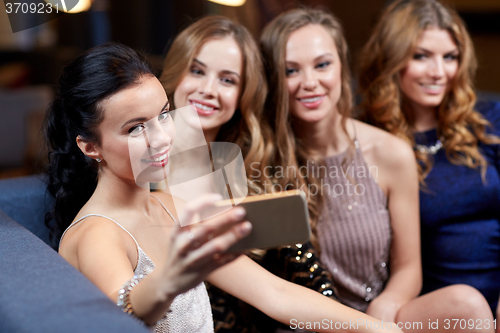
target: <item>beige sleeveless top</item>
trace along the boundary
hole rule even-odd
[[[342,171],[341,165],[348,151],[338,155],[325,158],[327,174],[323,187],[325,204],[318,225],[318,238],[321,248],[321,260],[332,274],[335,282],[339,298],[341,302],[353,308],[365,312],[371,300],[380,294],[388,279],[388,266],[391,238],[391,227],[386,196],[373,178],[377,176],[375,167],[370,170],[365,162],[357,139],[355,139],[355,150],[352,158],[348,158]]]
[[[157,333],[176,332],[196,332],[203,333],[214,332],[210,301],[204,283],[200,283],[199,285],[183,294],[179,294],[172,303],[170,308],[151,330]],[[112,218],[98,214],[87,214],[70,225],[64,232],[61,238],[61,241],[67,231],[73,226],[81,222],[88,217],[95,216],[102,217],[110,220],[117,224],[120,228],[127,232],[134,241],[137,247],[138,256],[138,260],[134,274],[136,275],[141,274],[146,275],[150,273],[154,270],[155,266],[152,261],[141,248],[132,234]],[[158,201],[175,222],[175,220],[173,216],[158,198],[151,196],[158,200]]]

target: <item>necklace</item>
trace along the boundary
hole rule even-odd
[[[444,137],[441,137],[440,138],[434,145],[430,146],[416,144],[415,149],[421,152],[422,153],[426,153],[431,155],[435,155],[443,146]]]

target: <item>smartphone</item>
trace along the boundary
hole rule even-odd
[[[251,249],[266,249],[306,242],[310,239],[311,231],[309,221],[309,216],[305,192],[298,190],[291,190],[273,194],[268,194],[249,196],[244,199],[237,205],[243,207],[246,211],[246,215],[245,220],[252,222],[252,229],[250,234],[231,247],[228,251],[233,252]],[[216,207],[223,207],[232,206],[234,201],[230,200],[225,200],[214,203]]]

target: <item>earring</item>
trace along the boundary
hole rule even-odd
[[[99,164],[101,161],[101,159],[100,158],[96,158],[96,160]]]

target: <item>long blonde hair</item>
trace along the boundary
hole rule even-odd
[[[286,80],[286,44],[291,33],[305,26],[312,24],[322,26],[331,36],[336,46],[341,64],[341,95],[337,106],[341,117],[341,125],[343,130],[347,135],[346,122],[350,115],[352,104],[352,96],[350,82],[351,78],[348,63],[348,50],[342,27],[339,22],[332,14],[316,9],[294,9],[281,14],[268,24],[264,30],[261,39],[261,48],[264,58],[267,80],[271,89],[266,102],[266,117],[274,130],[275,134],[276,148],[273,164],[275,168],[283,168],[288,171],[293,169],[292,176],[287,173],[275,181],[282,187],[291,185],[304,190],[307,196],[313,234],[312,243],[319,251],[319,246],[316,235],[317,224],[322,206],[322,199],[320,183],[320,178],[312,174],[305,177],[298,172],[299,166],[305,165],[310,161],[317,165],[324,163],[321,157],[317,152],[306,146],[299,136],[294,134],[293,128],[290,122],[291,118],[289,110],[289,95]],[[318,189],[318,194],[313,196],[310,191],[313,187]]]
[[[438,134],[445,139],[444,146],[447,157],[454,164],[467,166],[471,168],[481,168],[481,174],[484,180],[487,162],[478,149],[478,141],[488,144],[500,143],[500,139],[485,134],[485,128],[491,125],[482,115],[474,110],[476,95],[473,89],[473,81],[477,65],[473,44],[463,22],[456,12],[435,0],[398,0],[385,9],[361,54],[359,72],[359,88],[363,98],[360,106],[363,120],[383,129],[403,139],[414,147],[415,141],[413,134],[414,117],[410,107],[401,91],[399,81],[401,72],[413,55],[422,32],[426,29],[434,27],[446,30],[450,33],[459,51],[459,66],[450,90],[438,108]],[[432,162],[428,154],[415,150],[419,171],[419,181],[423,185],[426,177],[432,169]]]
[[[264,163],[259,163],[258,167],[251,167],[252,162],[257,162],[268,160],[272,150],[272,132],[266,123],[260,124],[260,122],[267,93],[267,85],[264,75],[264,71],[259,50],[254,40],[246,28],[222,16],[208,16],[195,22],[179,33],[173,42],[166,57],[160,81],[165,89],[169,100],[175,109],[173,94],[175,90],[189,70],[193,60],[205,42],[215,39],[227,37],[233,38],[240,48],[243,59],[242,83],[239,99],[239,109],[228,123],[222,125],[217,137],[217,141],[224,141],[238,144],[242,149],[248,178],[260,180],[260,184],[264,184]]]

